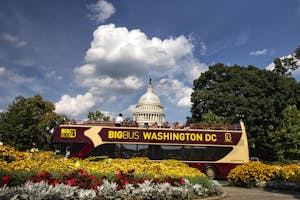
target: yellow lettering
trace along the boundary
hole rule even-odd
[[[190,133],[190,139],[191,141],[195,141],[196,139],[196,135],[192,133],[191,135]]]
[[[179,140],[179,135],[175,133],[174,132],[172,140]]]
[[[197,134],[196,137],[197,135],[196,140],[199,141],[203,141],[203,135],[201,134]]]
[[[231,133],[225,133],[225,142],[232,142],[232,137]]]
[[[158,136],[158,140],[163,140],[163,136],[162,132],[158,132],[157,135]]]
[[[138,133],[140,132],[135,131],[137,132],[133,132],[133,139],[138,140],[139,138],[139,134]]]
[[[180,133],[180,140],[183,141],[185,140],[185,137],[184,133]]]
[[[76,136],[76,129],[70,129],[62,128],[61,131],[61,137],[64,138],[75,138]]]
[[[108,131],[108,139],[113,139],[115,134],[115,131],[110,131],[112,130]]]
[[[149,140],[151,139],[151,132],[143,132],[143,135],[144,139]]]
[[[210,135],[212,136],[212,141],[215,142],[217,141],[217,135],[215,134]]]
[[[205,134],[205,141],[207,142],[211,141],[216,142],[217,140],[217,135],[215,134]]]
[[[123,134],[122,131],[118,131],[117,133],[117,137],[118,139],[122,139],[123,138]]]
[[[153,140],[157,140],[157,136],[155,132],[152,132],[152,136],[151,139]]]
[[[170,134],[167,132],[163,134],[162,132],[161,132],[163,135],[163,140],[169,140],[170,138],[169,139]]]

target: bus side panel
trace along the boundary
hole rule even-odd
[[[89,152],[97,146],[101,144],[101,139],[98,134],[101,130],[102,127],[91,126],[87,126],[65,125],[60,125],[56,130],[52,138],[52,142],[55,144],[60,144],[67,148],[67,146],[72,147],[74,147],[70,149],[70,155],[68,156],[75,157],[84,158]],[[73,152],[73,148],[77,148],[77,152]],[[82,144],[86,144],[84,145],[82,147]]]
[[[185,163],[192,167],[199,169],[202,173],[205,173],[205,168],[209,166],[212,166],[216,168],[218,173],[218,178],[222,179],[226,179],[226,178],[230,171],[238,165],[239,164],[225,163]]]

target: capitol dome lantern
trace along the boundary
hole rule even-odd
[[[140,97],[139,101],[135,108],[135,110],[133,114],[133,120],[137,122],[140,127],[147,123],[151,126],[153,123],[157,122],[160,127],[165,121],[165,115],[163,112],[163,106],[161,105],[159,97],[153,92],[153,87],[150,79],[147,89],[146,93]]]

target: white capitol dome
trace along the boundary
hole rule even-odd
[[[152,85],[148,85],[148,88],[147,93],[146,93],[140,97],[139,104],[148,104],[146,103],[161,105],[160,101],[158,96],[153,93],[153,90]]]
[[[146,93],[140,97],[138,104],[136,106],[135,111],[133,115],[133,120],[137,122],[139,126],[143,126],[146,122],[147,123],[151,126],[154,122],[157,122],[160,127],[165,121],[165,115],[163,112],[163,107],[160,102],[159,97],[155,94],[153,92],[153,87],[151,83],[151,78]]]

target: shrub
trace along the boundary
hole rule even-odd
[[[129,173],[120,172],[116,174],[113,181],[109,181],[103,177],[99,179],[83,170],[79,169],[71,173],[61,173],[59,178],[55,178],[50,172],[39,172],[27,180],[25,185],[23,184],[19,186],[8,187],[8,184],[0,189],[0,197],[11,199],[22,197],[22,199],[45,199],[49,198],[56,199],[79,199],[89,197],[90,200],[95,198],[100,199],[191,199],[195,197],[205,197],[214,195],[218,195],[222,193],[222,188],[217,182],[209,180],[214,187],[208,188],[202,185],[190,183],[187,179],[166,177],[162,179],[151,179],[147,178],[141,179],[137,179],[133,174],[133,170]],[[9,181],[13,179],[13,177],[6,175],[4,178]],[[91,189],[96,192],[90,192]],[[10,180],[6,179],[8,176]]]
[[[242,165],[240,165],[231,170],[227,177],[229,181],[230,181],[235,185],[243,187],[253,187],[258,185],[256,184],[263,184],[274,179],[279,172],[280,168],[281,167],[263,164],[262,162],[249,162]]]
[[[272,184],[268,184],[268,187],[273,184],[276,187],[280,187],[277,185],[283,185],[277,183],[280,182],[284,183],[288,182],[287,185],[292,184],[299,185],[295,188],[300,187],[300,167],[300,166],[296,164],[284,165],[285,166],[275,165],[268,165],[261,162],[249,162],[242,165],[237,166],[237,167],[231,170],[227,177],[234,185],[245,187],[264,186],[266,183],[273,182]]]

